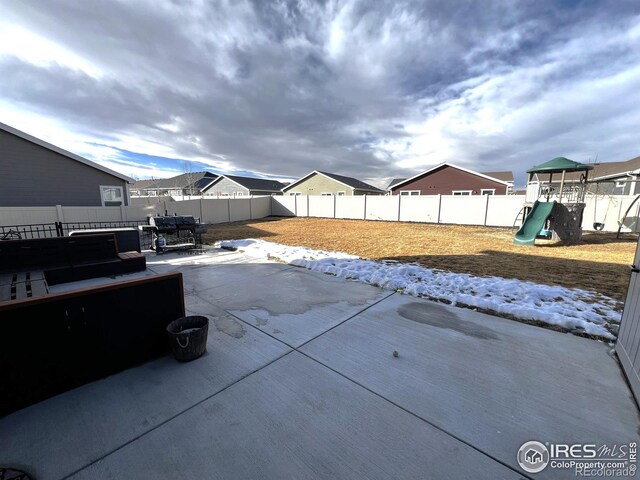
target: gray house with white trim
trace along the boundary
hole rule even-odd
[[[0,207],[49,206],[57,205],[68,206],[117,206],[129,204],[128,184],[133,183],[133,179],[4,124],[0,123]]]
[[[230,175],[222,175],[208,185],[204,191],[204,195],[222,197],[235,197],[265,195],[282,195],[281,190],[287,185],[274,180]]]

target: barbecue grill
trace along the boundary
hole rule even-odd
[[[194,247],[198,244],[202,243],[201,238],[201,234],[207,232],[207,225],[199,222],[192,216],[185,215],[181,216],[176,215],[172,216],[152,216],[148,217],[148,225],[143,225],[139,227],[144,231],[149,231],[153,234],[154,238],[153,246],[155,246],[155,238],[159,235],[168,236],[167,247]],[[186,244],[183,240],[187,240]]]

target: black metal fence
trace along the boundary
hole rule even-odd
[[[4,226],[0,226],[0,240],[30,239],[39,238],[47,238],[68,236],[70,232],[77,230],[92,230],[122,228],[136,228],[140,225],[147,225],[145,221],[105,221],[101,222],[59,222],[39,224]],[[152,233],[148,231],[139,231],[140,241],[142,249],[151,248],[152,242]]]

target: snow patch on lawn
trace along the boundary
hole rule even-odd
[[[217,246],[236,248],[255,258],[277,260],[316,271],[359,281],[408,294],[448,302],[454,305],[469,306],[524,320],[533,320],[608,339],[616,339],[612,332],[617,332],[621,315],[615,308],[621,306],[619,301],[591,291],[544,285],[519,280],[496,277],[482,277],[436,270],[415,264],[366,260],[346,253],[315,250],[304,247],[295,247],[251,239],[218,242]]]

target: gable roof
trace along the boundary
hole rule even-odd
[[[489,175],[474,171],[452,164],[448,162],[443,162],[414,176],[389,186],[388,189],[393,189],[410,182],[419,177],[426,175],[435,170],[446,166],[454,168],[471,174],[491,180],[495,182],[503,184],[508,186],[509,182],[504,180],[493,177]]]
[[[150,187],[158,183],[159,179],[147,179],[145,180],[138,180],[133,183],[130,188],[131,189],[133,190],[138,189],[145,189]]]
[[[514,181],[514,176],[512,171],[500,171],[498,172],[480,172],[485,176],[500,180],[507,182],[513,183]]]
[[[314,174],[319,174],[336,181],[350,188],[360,190],[365,190],[378,193],[384,193],[383,190],[351,177],[348,177],[331,173],[314,170],[296,181],[282,188],[283,192],[302,182]]]
[[[205,188],[211,182],[218,178],[218,175],[204,171],[202,172],[191,172],[182,174],[172,177],[158,180],[157,183],[145,188],[146,189],[156,189],[160,190],[177,189],[181,189],[191,187],[195,187],[201,189]]]
[[[78,162],[90,167],[121,179],[128,183],[134,183],[134,179],[110,169],[92,161],[63,149],[5,124],[0,122],[0,129],[25,140]]]
[[[407,179],[405,178],[393,178],[387,187],[387,189],[389,189],[397,184],[405,181]]]
[[[594,169],[591,176],[595,179],[602,178],[627,175],[634,173],[640,173],[640,157],[636,157],[627,161],[614,162],[598,163],[594,164]]]
[[[221,175],[217,178],[206,187],[208,189],[218,183],[221,179],[225,178],[249,190],[279,192],[286,186],[285,184],[274,180],[230,175]]]

